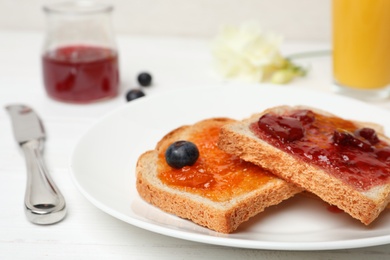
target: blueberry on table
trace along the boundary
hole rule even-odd
[[[194,143],[188,141],[180,140],[182,141],[177,141],[171,144],[167,149],[165,153],[165,158],[169,166],[173,167],[174,168],[179,169],[185,166],[190,166],[194,164],[197,160],[199,156],[199,151],[197,147]]]
[[[144,92],[142,90],[136,89],[131,89],[133,90],[129,90],[126,95],[126,99],[127,101],[131,101],[138,98],[145,96]]]
[[[138,81],[141,86],[150,86],[152,81],[152,77],[149,73],[145,72],[143,72],[139,74],[137,78]]]

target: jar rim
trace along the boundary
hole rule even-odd
[[[80,1],[68,1],[60,2],[49,4],[43,6],[43,10],[48,13],[67,14],[73,15],[86,14],[92,14],[106,12],[110,12],[113,10],[113,6],[109,4],[101,3],[95,1],[84,0]]]

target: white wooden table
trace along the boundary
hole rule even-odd
[[[35,32],[0,32],[0,199],[2,208],[0,212],[0,259],[203,259],[359,259],[390,259],[390,245],[348,250],[305,252],[275,251],[232,248],[204,244],[163,236],[132,226],[106,214],[94,206],[82,196],[72,181],[68,169],[69,158],[75,145],[82,134],[104,114],[126,103],[124,96],[126,90],[136,85],[136,74],[144,70],[150,71],[154,77],[154,86],[146,90],[147,95],[158,94],[168,89],[224,83],[213,74],[208,39],[153,38],[149,37],[119,36],[118,41],[120,54],[122,85],[122,94],[110,101],[88,105],[70,105],[53,101],[46,96],[42,84],[40,62],[40,54],[43,34]],[[45,151],[46,162],[54,179],[66,198],[68,207],[68,214],[65,220],[55,225],[40,226],[29,223],[26,219],[23,210],[23,202],[26,178],[24,158],[13,137],[9,118],[3,107],[12,103],[24,103],[33,107],[43,119],[48,135]],[[309,59],[311,69],[308,76],[287,86],[292,88],[297,85],[326,92],[331,91],[331,62],[329,56]],[[287,54],[295,52],[327,49],[327,43],[286,43],[283,47],[283,52]],[[387,102],[377,105],[390,108]]]

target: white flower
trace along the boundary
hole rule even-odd
[[[287,60],[283,58],[278,48],[282,42],[282,37],[275,34],[265,34],[256,23],[246,23],[239,27],[229,26],[225,26],[213,41],[212,51],[215,61],[216,68],[224,78],[238,78],[253,82],[260,82],[270,79],[275,72],[281,69],[286,69]],[[276,78],[280,81],[280,75]],[[275,82],[278,83],[283,83],[285,82]]]

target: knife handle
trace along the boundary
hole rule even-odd
[[[22,149],[25,155],[27,167],[27,182],[25,198],[25,212],[27,217],[32,223],[39,224],[53,224],[63,219],[66,214],[66,204],[63,196],[51,178],[45,165],[42,154],[42,142],[40,138],[36,140],[32,140],[27,142],[22,145]]]

